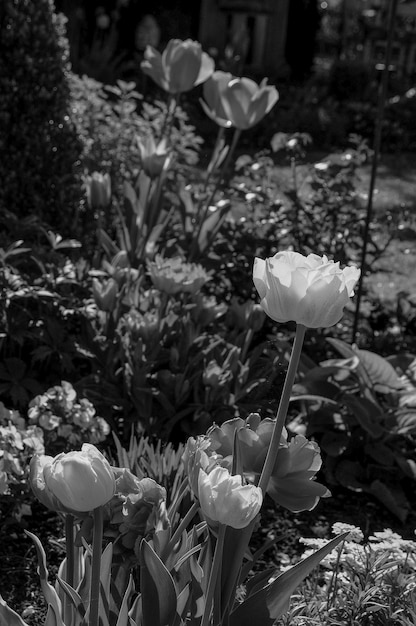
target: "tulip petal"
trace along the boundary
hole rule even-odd
[[[253,126],[263,119],[264,116],[269,113],[278,100],[278,93],[276,89],[272,87],[266,87],[258,92],[253,98],[250,104],[248,114],[248,118],[250,126]]]
[[[201,64],[198,76],[194,84],[196,86],[200,84],[205,83],[213,73],[215,68],[215,64],[213,59],[209,55],[202,51]]]
[[[148,45],[146,48],[144,55],[144,60],[142,61],[140,66],[143,72],[149,76],[164,90],[168,91],[168,82],[167,82],[162,62],[162,57],[159,51],[152,47]]]
[[[201,49],[189,48],[179,48],[175,53],[174,59],[169,65],[164,61],[164,68],[169,78],[169,92],[173,94],[187,92],[193,88],[198,77],[201,63]]]
[[[253,271],[253,280],[256,288],[259,294],[261,299],[265,298],[267,292],[268,286],[265,280],[267,280],[266,275],[265,269],[266,263],[263,259],[256,257],[254,262]]]
[[[299,512],[307,510],[311,510],[319,503],[319,498],[329,496],[330,492],[326,487],[315,481],[300,479],[290,478],[277,479],[271,478],[266,492],[273,498],[275,502],[293,512]]]

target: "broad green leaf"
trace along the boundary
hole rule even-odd
[[[396,452],[394,459],[405,474],[414,480],[416,480],[416,463],[413,459],[407,458],[401,455]]]
[[[299,384],[298,383],[293,386],[293,395],[292,400],[296,400],[296,395],[306,395],[304,394],[319,396],[336,401],[340,394],[340,390],[339,386],[325,380],[311,379],[306,375]]]
[[[351,439],[349,435],[342,432],[325,432],[323,436],[320,441],[320,448],[326,452],[330,456],[334,457],[338,457],[342,455],[348,447],[350,443]]]
[[[347,460],[341,460],[336,466],[334,472],[335,480],[342,486],[357,492],[361,492],[366,491],[367,487],[365,480],[366,472],[364,467],[359,463],[355,461],[351,461],[346,459]]]
[[[374,438],[379,438],[386,432],[382,425],[384,414],[378,405],[369,400],[368,398],[355,396],[354,395],[345,393],[340,401],[348,407],[360,425]]]
[[[403,389],[403,384],[394,368],[387,360],[375,353],[365,350],[356,350],[361,363],[365,369],[372,383],[377,391],[381,393],[391,393],[392,390]]]
[[[332,338],[327,338],[328,343],[329,343],[343,356],[347,359],[349,359],[357,356],[358,350],[344,342],[338,339]],[[354,370],[364,386],[365,391],[366,390],[367,394],[371,394],[372,388],[372,382],[364,366],[360,362],[356,369]]]
[[[368,490],[375,497],[398,518],[401,522],[405,522],[410,509],[410,506],[403,492],[397,484],[394,487],[394,491],[379,480],[375,480],[371,484]]]
[[[10,608],[0,594],[0,626],[29,626],[14,610]]]
[[[142,539],[140,546],[141,565],[140,570],[142,598],[143,626],[164,626],[172,624],[176,614],[177,606],[177,598],[175,586],[171,575],[163,563],[146,540]]]
[[[229,622],[230,626],[252,626],[256,624],[263,626],[272,626],[277,619],[287,610],[291,595],[299,585],[321,561],[330,552],[345,539],[348,533],[343,533],[310,556],[280,575],[273,581],[251,595],[231,613]]]

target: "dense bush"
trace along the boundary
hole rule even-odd
[[[55,15],[52,0],[40,0],[35,3],[28,0],[3,0],[0,10],[0,37],[2,48],[0,63],[0,175],[2,182],[0,189],[0,213],[10,212],[20,218],[33,214],[53,226],[59,226],[61,232],[67,232],[73,227],[77,214],[81,193],[79,170],[80,143],[70,117],[70,104],[66,65],[68,54],[62,19]]]

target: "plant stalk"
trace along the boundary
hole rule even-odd
[[[225,534],[227,526],[221,523],[219,526],[218,536],[215,548],[214,554],[208,585],[205,601],[204,611],[200,626],[209,626],[212,610],[212,605],[216,588],[217,586],[218,578],[221,574],[221,565]]]
[[[74,516],[68,513],[65,517],[65,534],[66,556],[66,582],[74,589]],[[64,622],[69,625],[72,624],[72,606],[71,601],[67,594],[65,594],[64,615]]]
[[[279,448],[282,431],[285,423],[291,394],[300,357],[306,329],[303,325],[297,323],[296,332],[288,368],[278,409],[275,423],[267,454],[258,485],[262,490],[265,495],[270,477],[273,471]]]
[[[93,510],[94,525],[92,555],[92,567],[90,593],[90,605],[89,622],[88,626],[99,626],[100,583],[101,563],[103,531],[103,508],[100,506]]]

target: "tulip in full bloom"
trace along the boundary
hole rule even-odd
[[[180,257],[164,258],[160,255],[156,255],[155,260],[148,263],[148,268],[153,285],[159,290],[169,294],[175,294],[181,292],[195,294],[212,278],[209,275],[200,264],[190,263],[184,262]]]
[[[261,299],[260,303],[266,313],[274,320],[281,323],[292,321],[310,328],[329,327],[338,323],[342,317],[344,308],[354,293],[354,288],[359,278],[360,270],[355,267],[348,267],[341,269],[338,262],[329,261],[326,256],[320,257],[314,254],[310,254],[306,257],[299,253],[291,251],[284,251],[264,260],[259,258],[255,259],[253,274],[254,283]]]
[[[170,160],[167,149],[167,144],[166,139],[162,139],[157,145],[152,135],[150,135],[143,141],[137,136],[137,141],[140,152],[142,166],[144,171],[151,179],[155,178],[161,174],[163,170],[167,170],[170,164]]]
[[[141,67],[144,73],[148,75],[163,89],[171,94],[177,94],[189,91],[195,86],[204,83],[214,71],[214,61],[207,54],[203,52],[200,44],[189,39],[185,40],[171,39],[162,54],[152,47],[147,45]]]
[[[217,466],[208,475],[203,469],[199,469],[198,486],[198,497],[203,514],[210,521],[227,525],[237,529],[245,528],[255,517],[260,510],[262,502],[262,490],[252,485],[243,485],[241,475],[231,475],[227,469]]]
[[[67,510],[79,512],[87,512],[107,503],[114,496],[116,486],[114,474],[108,462],[95,446],[88,444],[83,444],[81,451],[75,451],[59,454],[55,458],[46,456],[38,460],[37,464],[34,464],[34,475],[36,487],[44,486],[44,489],[34,490],[39,500],[51,508],[40,496],[41,491],[53,502],[55,510]],[[34,484],[32,480],[32,489]]]
[[[215,425],[210,428],[205,436],[201,436],[196,439],[190,438],[187,443],[183,459],[192,490],[196,494],[198,477],[201,468],[210,475],[215,467],[221,467],[231,471],[233,460],[234,441],[236,433],[239,441],[240,458],[244,476],[247,481],[255,485],[259,481],[274,428],[275,420],[268,418],[261,420],[259,413],[251,413],[246,419],[234,418],[225,422],[220,426]],[[322,463],[319,446],[301,435],[297,435],[289,441],[286,429],[283,429],[276,461],[266,492],[280,505],[294,512],[313,509],[319,503],[319,498],[330,496],[328,489],[314,479]]]
[[[204,96],[205,100],[202,105],[206,114],[218,124],[224,127],[233,126],[237,129],[242,130],[248,129],[260,122],[267,113],[271,110],[278,100],[278,92],[275,87],[267,85],[267,79],[263,80],[259,85],[247,77],[237,78],[228,73],[216,71],[204,85]]]

